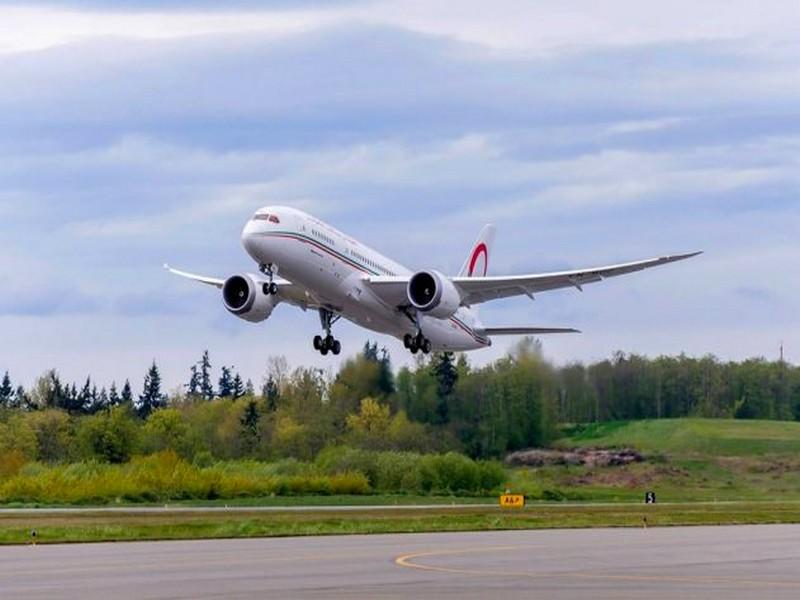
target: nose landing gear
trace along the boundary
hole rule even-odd
[[[277,295],[278,291],[278,285],[273,281],[275,272],[275,269],[272,263],[260,265],[260,271],[264,274],[268,276],[269,282],[263,285],[263,290],[264,295]]]
[[[315,336],[313,340],[314,349],[318,351],[325,357],[329,352],[337,357],[341,352],[342,347],[340,341],[335,339],[331,333],[332,326],[339,320],[340,316],[335,314],[325,308],[320,308],[319,313],[322,326],[326,333],[324,337],[319,335]]]

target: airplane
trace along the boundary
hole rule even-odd
[[[333,325],[342,317],[364,328],[399,338],[412,354],[442,351],[468,351],[490,347],[494,336],[580,333],[577,329],[548,327],[487,327],[479,320],[476,307],[483,302],[522,295],[532,299],[539,293],[562,288],[574,288],[583,292],[583,285],[697,256],[700,251],[602,267],[537,274],[506,276],[489,276],[489,264],[496,232],[494,224],[484,227],[457,276],[450,278],[434,268],[414,272],[305,212],[287,206],[270,206],[258,210],[245,226],[241,238],[245,250],[258,265],[259,273],[237,274],[225,279],[193,274],[163,265],[173,274],[220,289],[224,306],[233,315],[252,323],[265,322],[281,302],[318,313],[323,334],[313,337],[313,348],[323,355],[340,355],[342,344],[332,334]]]

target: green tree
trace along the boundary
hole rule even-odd
[[[133,408],[133,394],[130,382],[126,380],[123,387],[120,397],[120,405],[129,407]]]
[[[251,456],[255,453],[261,442],[261,428],[260,430],[261,415],[256,401],[252,399],[247,401],[244,411],[240,420],[243,444],[246,453]]]
[[[228,367],[224,366],[221,369],[221,375],[218,384],[218,396],[221,398],[229,398],[233,397],[234,391],[234,379],[232,375],[232,369]]]
[[[204,351],[204,352],[200,362],[200,391],[205,400],[212,400],[215,396],[211,378],[211,374],[212,366],[208,350]]]
[[[452,393],[458,380],[458,372],[454,363],[454,354],[450,352],[444,352],[435,354],[432,364],[432,368],[437,381],[437,396],[438,400],[436,408],[436,424],[443,425],[448,423],[450,419],[449,410],[449,401]]]
[[[232,398],[237,399],[242,398],[246,392],[244,383],[239,373],[236,373],[233,379],[231,391],[232,391]]]
[[[262,393],[267,403],[267,407],[268,411],[273,413],[277,411],[280,392],[276,379],[271,375],[269,375],[266,380],[263,387]]]
[[[130,411],[127,407],[117,406],[80,420],[77,436],[85,456],[111,463],[123,463],[128,461],[134,454],[137,444],[137,426]]]
[[[161,390],[161,376],[157,365],[155,360],[146,375],[144,381],[143,392],[139,398],[139,402],[136,408],[137,413],[140,418],[145,419],[152,413],[157,410],[166,406],[166,399]]]
[[[190,441],[190,430],[180,411],[174,408],[160,408],[152,413],[147,420],[142,430],[142,447],[145,452],[150,453],[160,452],[166,450],[171,450],[186,458],[191,458],[192,445]]]
[[[109,392],[108,399],[108,403],[109,407],[115,407],[121,405],[122,401],[117,389],[116,383],[112,382]]]
[[[5,407],[7,408],[12,407],[13,402],[14,390],[8,371],[6,371],[0,383],[0,407]]]
[[[46,409],[29,415],[28,422],[36,435],[37,457],[39,461],[52,463],[57,462],[65,462],[74,457],[75,443],[74,431],[69,415],[61,409]]]
[[[197,399],[201,394],[201,378],[198,365],[194,364],[190,369],[190,379],[186,387],[188,397],[192,400]]]

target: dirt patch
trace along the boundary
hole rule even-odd
[[[534,449],[511,453],[504,462],[511,467],[523,467],[568,466],[583,466],[591,468],[602,467],[622,467],[633,464],[645,462],[645,457],[637,451],[632,449],[602,449],[583,448],[572,450]]]
[[[676,467],[662,466],[646,467],[644,471],[637,469],[632,470],[628,469],[591,471],[578,476],[564,477],[559,483],[565,486],[596,486],[618,488],[642,489],[667,479],[675,480],[689,478],[689,473],[682,469]]]

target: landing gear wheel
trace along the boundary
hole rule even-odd
[[[320,350],[321,355],[326,357],[329,351],[327,347],[328,346],[323,346]]]
[[[410,335],[411,334],[406,334],[403,338],[404,347],[407,349],[410,349],[414,341],[414,336]]]
[[[334,340],[331,350],[332,350],[333,355],[338,356],[341,352],[341,345],[340,341],[336,340]]]
[[[322,350],[323,344],[323,338],[318,335],[313,338],[313,346],[315,350],[320,351]]]
[[[270,295],[277,295],[278,293],[278,285],[273,282],[268,285]]]
[[[425,355],[430,354],[432,350],[432,344],[430,340],[426,339],[425,339],[421,347],[421,349]]]
[[[412,354],[417,354],[419,351],[419,347],[417,344],[415,339],[412,339],[411,343],[408,348]]]

